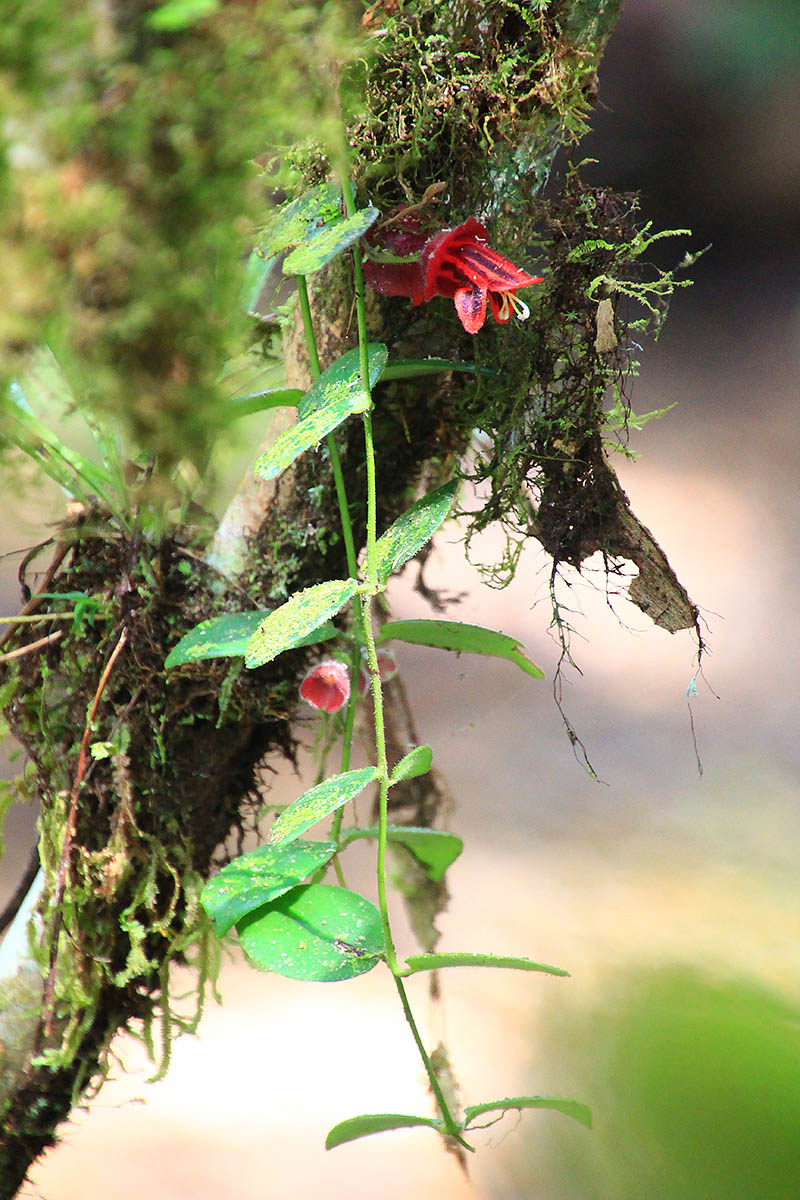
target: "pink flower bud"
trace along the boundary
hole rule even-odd
[[[376,651],[380,678],[382,683],[386,683],[396,675],[398,670],[398,664],[391,650],[380,648]],[[368,667],[364,662],[359,670],[358,689],[360,696],[366,695],[370,687],[370,676]]]
[[[300,696],[312,706],[329,713],[336,712],[347,703],[350,693],[350,679],[347,667],[339,661],[325,659],[308,672],[300,686]]]

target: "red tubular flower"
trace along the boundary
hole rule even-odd
[[[394,219],[395,223],[378,231],[370,230],[366,238],[367,243],[374,247],[379,237],[380,245],[379,253],[387,253],[400,259],[416,256],[415,261],[399,262],[365,259],[363,263],[364,279],[370,287],[381,294],[408,297],[417,305],[424,299],[425,282],[419,257],[426,243],[426,237],[421,231],[419,219],[412,214],[405,217],[398,214]]]
[[[382,248],[395,255],[405,257],[421,251],[419,262],[396,263],[366,260],[364,264],[365,278],[370,287],[383,294],[406,296],[416,305],[440,295],[453,299],[460,320],[466,331],[473,334],[482,328],[486,318],[487,298],[495,319],[502,323],[509,320],[512,307],[521,320],[529,317],[529,309],[516,295],[517,290],[543,281],[541,277],[531,277],[487,245],[487,229],[471,216],[466,222],[452,230],[443,230],[425,241],[414,217],[383,235]]]
[[[466,331],[474,335],[483,326],[486,315],[487,296],[494,318],[500,322],[509,321],[512,306],[521,320],[530,316],[530,309],[515,296],[518,289],[543,281],[541,277],[531,277],[486,244],[487,230],[472,216],[466,221],[455,229],[442,231],[427,242],[422,253],[422,264],[425,281],[424,301],[439,295],[453,298],[459,318]]]
[[[324,660],[307,673],[300,686],[300,695],[309,704],[328,713],[336,712],[347,703],[350,695],[350,678],[348,670],[342,663],[332,660]]]

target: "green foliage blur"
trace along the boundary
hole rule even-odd
[[[229,2],[196,8],[194,17],[156,29],[161,5],[145,0],[91,6],[76,0],[11,0],[0,29],[0,231],[3,283],[0,293],[0,385],[23,373],[30,354],[44,342],[51,348],[78,402],[119,420],[134,449],[156,455],[163,472],[184,459],[203,469],[211,442],[227,419],[221,366],[246,349],[252,329],[243,304],[244,262],[256,228],[265,218],[276,184],[289,178],[287,149],[309,139],[327,145],[338,122],[334,65],[352,58],[358,48],[356,16],[339,0],[315,3]]]
[[[539,1144],[535,1161],[514,1159],[513,1172],[519,1195],[535,1195],[557,1200],[795,1200],[800,1193],[800,1009],[778,993],[746,978],[714,975],[693,966],[670,965],[631,972],[605,992],[603,1002],[559,1022],[558,1070],[571,1072],[570,1084],[593,1109],[594,1129],[590,1134],[563,1123],[547,1127],[544,1149]],[[535,1177],[538,1187],[525,1190]]]

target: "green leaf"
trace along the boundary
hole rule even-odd
[[[298,419],[302,420],[322,405],[329,401],[332,391],[344,388],[351,390],[355,389],[363,394],[361,383],[360,349],[356,347],[346,353],[329,365],[312,386],[300,399],[298,405]],[[388,350],[383,343],[369,343],[367,347],[370,388],[374,387],[382,375],[388,356]]]
[[[375,549],[378,578],[385,581],[393,571],[411,558],[431,537],[446,518],[452,505],[458,485],[457,480],[452,480],[435,491],[424,496],[403,513],[377,541]]]
[[[421,619],[384,623],[375,638],[378,643],[393,640],[445,649],[458,652],[468,652],[508,659],[534,678],[543,678],[545,673],[520,651],[521,643],[518,639],[480,626],[444,620],[425,620]]]
[[[245,269],[245,277],[242,292],[242,306],[245,312],[252,316],[259,317],[256,305],[275,262],[274,258],[266,257],[254,249],[249,256]]]
[[[167,0],[169,1],[148,14],[144,22],[152,29],[162,32],[176,32],[189,27],[199,21],[219,10],[221,6],[220,0]]]
[[[310,233],[299,246],[288,255],[283,265],[283,274],[288,275],[308,275],[318,270],[333,258],[358,241],[377,219],[380,211],[370,206],[352,215]]]
[[[352,414],[366,411],[370,404],[370,397],[362,388],[358,351],[350,351],[328,367],[298,403],[298,422],[276,438],[269,450],[256,461],[255,470],[264,479],[273,479],[302,453],[319,442]],[[370,361],[370,377],[377,379],[388,355],[386,347],[378,343],[368,346]]]
[[[243,656],[250,640],[261,624],[277,610],[255,610],[247,612],[228,614],[201,622],[181,638],[166,658],[165,665],[167,669],[187,663],[210,658]],[[326,620],[293,645],[309,645],[335,637],[338,633],[332,622]]]
[[[426,744],[416,747],[402,758],[393,769],[389,782],[390,787],[403,780],[417,777],[425,774],[430,770],[432,763],[432,748]]]
[[[441,1123],[435,1119],[403,1114],[364,1114],[341,1121],[330,1130],[326,1138],[325,1146],[328,1150],[348,1142],[377,1133],[398,1129],[419,1126],[428,1126],[441,1133]]]
[[[309,587],[295,594],[284,604],[270,614],[249,639],[245,652],[245,667],[252,668],[262,666],[283,652],[301,645],[308,636],[342,608],[357,590],[358,584],[354,579],[326,581]]]
[[[227,406],[232,416],[236,418],[282,406],[289,407],[296,407],[303,394],[300,389],[288,388],[275,388],[235,397],[228,400]]]
[[[470,1124],[476,1117],[489,1112],[514,1110],[519,1111],[526,1108],[542,1108],[557,1111],[577,1121],[588,1128],[592,1127],[591,1111],[585,1104],[573,1099],[548,1096],[521,1096],[470,1106],[465,1109],[462,1128],[466,1131]]]
[[[262,906],[295,887],[332,857],[337,849],[336,843],[328,841],[297,841],[285,847],[263,845],[241,856],[221,869],[219,873],[205,884],[201,894],[201,903],[212,920],[216,934],[221,937],[238,921],[251,911]]]
[[[463,841],[455,835],[445,831],[428,829],[421,827],[389,826],[386,840],[404,845],[424,867],[432,880],[437,882],[442,879],[447,869],[463,851]],[[348,831],[343,844],[362,838],[378,839],[378,826]]]
[[[395,360],[386,367],[381,377],[381,381],[389,381],[398,379],[415,378],[447,371],[457,371],[475,373],[479,370],[474,364],[458,361],[453,361],[440,358],[431,358],[415,360]],[[479,374],[496,374],[487,368],[480,368]]]
[[[423,971],[455,966],[466,967],[483,967],[504,968],[545,973],[561,977],[568,977],[570,973],[563,969],[538,962],[525,957],[503,956],[466,952],[446,952],[417,955],[407,957],[408,970],[403,972],[404,975]]]
[[[21,385],[14,381],[7,390],[3,413],[11,419],[11,424],[5,423],[4,433],[13,444],[39,463],[43,470],[70,495],[88,505],[94,495],[104,501],[113,513],[120,507],[114,489],[114,479],[109,471],[69,448],[34,412]]]
[[[341,190],[336,184],[324,183],[314,187],[290,203],[281,207],[256,240],[255,252],[266,258],[270,258],[303,241],[314,229],[338,220],[341,214]]]
[[[304,793],[277,818],[270,831],[269,840],[271,844],[281,845],[291,841],[315,824],[347,803],[378,776],[376,767],[366,767],[334,776]]]
[[[246,954],[256,966],[291,978],[315,981],[337,981],[351,978],[369,971],[383,958],[384,948],[381,920],[379,910],[363,897],[344,888],[328,885],[307,885],[290,890],[268,906],[250,913],[237,923],[237,931]]]

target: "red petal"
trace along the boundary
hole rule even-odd
[[[454,301],[457,312],[463,326],[468,333],[473,334],[479,331],[484,323],[486,315],[486,291],[477,286],[460,288],[455,294]]]
[[[504,323],[509,321],[511,314],[511,307],[503,293],[503,300],[499,299],[500,293],[490,291],[488,295],[492,313],[496,321],[500,323]]]
[[[341,663],[329,659],[317,665],[304,678],[300,687],[300,696],[314,707],[329,713],[337,712],[348,700],[350,693],[350,681],[348,669]]]
[[[466,282],[466,278],[453,279],[453,266],[460,266],[459,252],[464,243],[474,242],[477,237],[485,238],[488,232],[474,217],[470,217],[465,223],[451,230],[444,230],[428,240],[421,255],[425,281],[425,300],[429,300],[436,295],[454,296],[456,290]]]
[[[517,289],[541,281],[535,277],[530,276],[488,246],[479,243],[461,246],[458,256],[460,266],[472,281],[492,291],[501,292]]]

